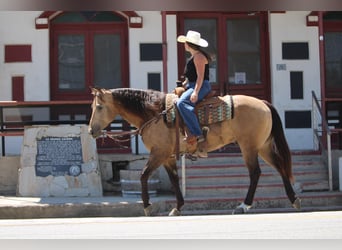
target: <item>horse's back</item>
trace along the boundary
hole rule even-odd
[[[241,95],[233,95],[234,111],[234,118],[232,121],[231,126],[235,133],[238,140],[240,139],[240,144],[242,143],[241,140],[247,140],[249,143],[254,140],[254,144],[263,144],[269,137],[271,132],[272,126],[272,115],[270,110],[267,106],[263,100],[251,96]]]

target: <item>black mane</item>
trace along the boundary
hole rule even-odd
[[[146,90],[127,88],[120,88],[114,89],[112,91],[113,98],[126,108],[125,109],[135,114],[139,115],[148,116],[148,118],[155,116],[161,113],[165,108],[165,93],[159,91],[153,90]]]

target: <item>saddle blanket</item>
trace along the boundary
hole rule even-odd
[[[218,96],[205,99],[196,105],[195,110],[198,118],[201,125],[208,125],[226,120],[233,119],[234,110],[233,99],[231,95],[227,95],[222,97]],[[175,112],[176,107],[174,104],[178,98],[178,96],[170,93],[166,95],[166,114],[165,118],[167,125],[173,125],[176,117],[176,110]]]

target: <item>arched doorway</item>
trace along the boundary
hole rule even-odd
[[[90,87],[96,86],[110,89],[112,88],[129,87],[128,36],[128,21],[126,17],[118,13],[110,11],[96,12],[98,11],[85,11],[81,12],[60,12],[50,20],[50,97],[52,101],[59,100],[92,100]],[[91,111],[90,107],[76,107],[72,110],[66,110],[62,108],[55,108],[51,113],[52,118],[58,120],[90,120]],[[107,139],[98,139],[98,151],[102,153],[123,152],[131,152],[130,141],[123,143],[125,145],[118,145],[111,140]],[[112,125],[125,130],[129,130],[129,126],[125,121],[118,123]]]

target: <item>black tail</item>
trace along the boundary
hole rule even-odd
[[[294,180],[292,173],[292,166],[291,153],[287,142],[285,137],[283,128],[281,120],[279,115],[277,111],[273,105],[266,101],[264,101],[265,103],[269,108],[271,112],[272,116],[272,125],[271,136],[273,136],[273,140],[275,147],[275,151],[273,155],[274,159],[275,162],[279,162],[281,164],[277,165],[282,169],[278,169],[287,177],[288,177],[292,184]]]

